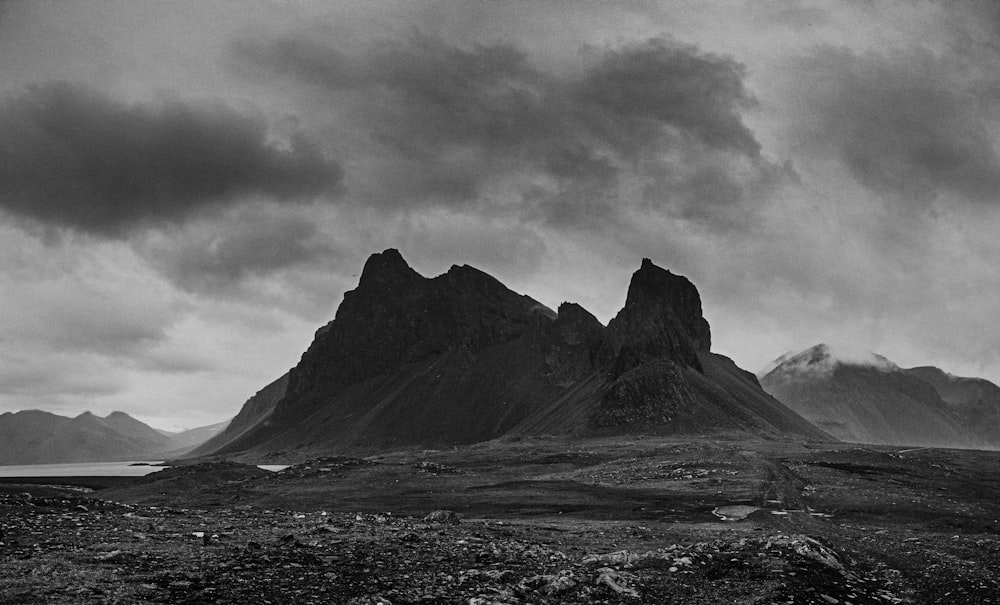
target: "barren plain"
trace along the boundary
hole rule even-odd
[[[1000,603],[1000,453],[755,440],[638,438],[578,441],[555,437],[496,441],[444,451],[413,450],[363,458],[340,457],[301,461],[278,473],[227,461],[173,467],[141,479],[92,479],[93,493],[55,481],[3,484],[0,499],[0,603],[342,603],[346,604],[707,603]]]

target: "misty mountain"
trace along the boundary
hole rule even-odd
[[[221,433],[227,428],[231,420],[177,432],[163,431],[158,431],[171,439],[178,449],[183,450],[185,453],[191,449],[201,445],[213,437]]]
[[[556,312],[525,295],[513,292],[493,277],[471,266],[454,266],[442,275],[428,279],[412,269],[395,249],[368,258],[356,289],[346,293],[333,321],[319,329],[297,366],[249,400],[228,429],[193,454],[283,454],[301,456],[320,453],[370,451],[396,447],[466,444],[508,435],[551,434],[693,434],[727,432],[774,436],[790,434],[817,439],[830,438],[764,392],[753,375],[736,367],[729,359],[710,352],[711,334],[694,284],[645,260],[633,275],[624,308],[605,326],[579,305],[564,302]]]
[[[946,404],[963,419],[964,424],[971,434],[994,447],[1000,447],[1000,386],[981,378],[963,377],[955,376],[935,367],[927,366],[907,369],[904,371],[932,385]]]
[[[975,448],[1000,446],[1000,399],[985,385],[996,386],[976,379],[961,379],[952,383],[946,374],[935,368],[902,369],[879,354],[857,359],[838,357],[828,346],[821,344],[794,355],[786,355],[775,360],[761,380],[764,390],[834,437],[849,442],[877,444]]]
[[[103,418],[87,412],[72,418],[41,411],[31,410],[0,414],[0,464],[28,464],[70,462],[94,462],[152,458],[179,447],[173,439],[122,412],[114,412]]]

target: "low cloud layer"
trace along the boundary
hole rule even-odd
[[[242,114],[220,101],[194,103],[164,98],[148,104],[125,104],[87,87],[61,82],[34,85],[7,98],[0,106],[0,209],[49,226],[64,227],[95,235],[119,237],[136,228],[151,224],[180,222],[208,208],[222,206],[252,195],[284,200],[296,200],[338,191],[343,170],[306,137],[296,132],[285,141],[270,141],[267,122],[260,116]]]

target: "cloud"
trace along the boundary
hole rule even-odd
[[[85,267],[80,274],[69,274],[39,280],[11,281],[9,290],[0,295],[0,308],[3,312],[0,327],[6,345],[25,348],[41,347],[45,350],[56,352],[74,351],[109,357],[126,358],[140,354],[167,338],[167,329],[185,310],[186,305],[160,285],[148,279],[115,278],[101,273],[104,269]]]
[[[263,116],[238,112],[221,101],[191,102],[165,98],[146,104],[125,104],[89,88],[64,82],[32,85],[0,104],[0,208],[13,215],[41,223],[106,237],[119,237],[150,224],[178,223],[205,210],[231,204],[253,195],[287,202],[339,191],[343,174],[339,165],[326,157],[317,145],[299,132],[282,141],[272,140]]]
[[[973,202],[995,204],[1000,186],[1000,157],[995,143],[999,125],[996,119],[997,102],[992,101],[993,120],[985,95],[979,94],[986,83],[956,56],[915,48],[900,51],[859,53],[845,48],[822,47],[792,62],[791,74],[812,84],[798,87],[796,127],[791,132],[795,148],[810,155],[835,159],[843,163],[854,178],[874,192],[924,206],[942,194],[951,194]]]
[[[511,44],[460,46],[418,32],[402,39],[382,39],[361,50],[338,48],[335,42],[302,36],[235,41],[231,48],[231,63],[238,72],[261,82],[288,84],[334,107],[334,128],[361,130],[369,148],[365,156],[352,163],[349,186],[357,201],[395,211],[442,206],[511,214],[559,228],[584,229],[613,222],[623,204],[643,203],[641,191],[656,192],[651,209],[713,221],[713,213],[699,213],[696,206],[720,203],[713,196],[723,190],[766,181],[780,172],[761,156],[761,146],[740,116],[756,103],[743,84],[745,69],[736,61],[661,37],[612,47],[583,47],[580,66],[561,69],[538,67],[527,52]]]
[[[18,355],[0,354],[0,401],[11,400],[24,402],[25,407],[37,407],[40,402],[57,404],[80,398],[114,395],[123,391],[127,387],[122,377],[111,372],[107,366],[96,359],[86,356],[62,354],[47,354],[45,363],[31,355]]]
[[[343,253],[324,237],[315,220],[299,214],[286,213],[272,206],[247,206],[222,215],[218,220],[206,221],[171,230],[160,231],[135,240],[133,247],[159,272],[176,286],[188,292],[214,295],[239,293],[246,282],[255,278],[268,277],[289,269],[319,265],[337,258]]]

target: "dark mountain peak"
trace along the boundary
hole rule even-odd
[[[359,282],[359,289],[375,286],[382,286],[405,285],[424,278],[409,266],[398,250],[390,248],[380,253],[372,254],[365,263]]]
[[[114,411],[107,415],[105,419],[127,418],[131,419],[131,417],[126,413],[122,411]]]
[[[649,258],[644,258],[640,267],[633,275],[629,287],[625,306],[641,309],[648,309],[656,313],[664,313],[668,308],[684,327],[695,348],[706,353],[710,350],[711,343],[710,326],[703,316],[699,292],[692,282],[683,276],[677,275],[656,265]]]
[[[599,320],[592,314],[579,304],[570,302],[563,302],[558,306],[557,316],[560,321],[569,324],[580,324],[598,327],[603,327]]]
[[[665,360],[701,370],[701,365],[697,353],[709,351],[711,343],[710,326],[702,315],[700,296],[694,285],[686,278],[672,273],[654,264],[648,259],[643,259],[641,266],[633,275],[628,290],[625,306],[608,325],[609,342],[618,356],[613,374],[617,376],[647,361]]]
[[[478,283],[496,285],[506,288],[496,278],[481,270],[466,264],[460,265],[451,265],[448,271],[438,278],[450,281],[457,282]]]
[[[559,307],[555,323],[561,342],[573,345],[585,343],[593,344],[595,348],[603,342],[605,329],[598,319],[579,304],[567,302],[563,302]]]
[[[411,270],[396,250],[391,249],[369,257],[357,288],[346,293],[333,321],[320,331],[298,366],[289,372],[288,401],[296,400],[307,391],[337,393],[356,383],[391,372],[403,364],[418,363],[451,355],[474,357],[476,351],[516,339],[535,321],[540,303],[526,296],[513,292],[492,276],[468,265],[454,266],[444,274],[428,279]],[[275,409],[278,416],[288,415],[289,402],[280,402]]]

